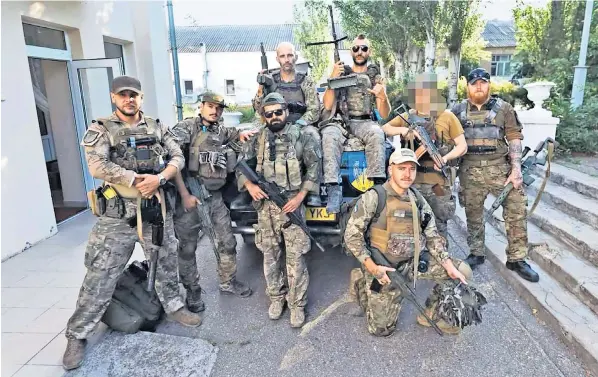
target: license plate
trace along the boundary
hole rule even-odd
[[[325,207],[308,207],[306,210],[306,220],[311,221],[332,221],[336,220],[336,214],[328,214]]]

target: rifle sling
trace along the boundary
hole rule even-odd
[[[418,212],[415,196],[409,189],[408,193],[411,204],[412,210],[412,214],[414,237],[414,248],[415,246],[414,255],[414,274],[413,278],[414,284],[414,289],[416,283],[418,270],[419,260],[420,255],[421,251],[420,238],[419,217]]]
[[[530,216],[534,212],[540,200],[548,180],[550,176],[550,172],[551,162],[553,156],[554,150],[554,143],[548,141],[547,146],[547,167],[544,179],[539,190],[531,209],[527,216]]]
[[[258,147],[257,160],[256,172],[261,174],[262,169],[265,150],[266,130],[265,128],[260,135],[260,137],[258,143],[259,143]]]

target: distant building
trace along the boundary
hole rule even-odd
[[[227,101],[241,105],[250,103],[256,92],[258,85],[256,80],[257,74],[261,69],[261,60],[260,43],[263,43],[268,59],[268,69],[279,68],[276,58],[275,49],[280,42],[290,42],[294,44],[299,53],[298,70],[304,72],[308,70],[307,63],[300,52],[302,46],[298,46],[293,30],[294,24],[279,24],[277,25],[229,25],[207,26],[177,26],[176,31],[181,87],[184,102],[195,103],[198,97],[206,88],[223,94]],[[341,59],[350,59],[349,50],[343,50]]]

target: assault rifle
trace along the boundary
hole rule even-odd
[[[261,65],[264,72],[258,74],[257,79],[258,84],[263,85],[263,92],[264,96],[268,95],[272,90],[274,83],[273,77],[269,75],[269,71],[266,53],[264,47],[263,43],[264,42],[260,43],[261,59]]]
[[[201,230],[209,237],[217,261],[220,262],[220,257],[217,250],[216,237],[207,202],[212,196],[210,193],[200,181],[200,177],[192,177],[188,176],[187,182],[191,194],[196,197],[199,201],[196,207],[199,215]]]
[[[265,192],[268,197],[273,203],[281,209],[288,203],[290,199],[284,189],[280,188],[277,184],[266,181],[263,176],[259,175],[248,166],[246,160],[240,159],[235,168],[237,170],[241,173],[251,182],[259,186],[261,190]],[[317,248],[324,252],[325,250],[321,244],[312,236],[306,224],[303,222],[302,217],[298,212],[300,208],[295,211],[285,215],[289,218],[289,222],[283,226],[285,228],[293,224],[301,228],[306,235],[310,238]]]
[[[440,336],[444,336],[442,332],[435,322],[426,314],[425,310],[417,300],[416,294],[405,277],[400,273],[396,271],[385,271],[391,282],[391,286],[399,289],[402,295],[414,304],[417,309]],[[392,266],[384,256],[378,249],[372,247],[368,247],[371,258],[375,264],[392,268]],[[380,287],[380,284],[376,278],[370,288],[375,291],[379,291]]]
[[[545,178],[529,213],[531,215],[535,209],[542,195],[547,179],[550,174],[550,164],[554,148],[559,144],[553,139],[549,137],[540,142],[534,150],[533,155],[526,157],[530,150],[530,148],[526,146],[522,153],[522,158],[525,158],[521,164],[521,168],[524,186],[530,186],[535,180],[531,175],[532,168],[536,165],[544,166],[548,161],[548,165]],[[490,209],[487,212],[480,227],[473,236],[473,238],[477,238],[480,233],[485,230],[485,224],[496,210],[501,206],[508,195],[513,189],[513,185],[510,181],[504,188],[492,204]],[[546,147],[547,153],[539,159],[538,154],[545,149]]]
[[[449,166],[444,161],[436,145],[424,127],[416,123],[411,123],[401,115],[401,111],[398,109],[405,109],[405,105],[402,105],[395,109],[395,113],[407,124],[410,130],[416,131],[420,138],[422,145],[414,152],[418,158],[426,152],[427,152],[434,162],[440,169],[440,171],[445,178],[449,179]],[[417,119],[415,120],[424,119],[414,115],[409,116]]]

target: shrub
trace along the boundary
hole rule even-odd
[[[584,104],[575,110],[571,110],[569,99],[565,98],[557,98],[552,100],[550,108],[554,115],[561,119],[556,132],[556,139],[559,144],[559,151],[566,153],[576,152],[587,153],[598,153],[598,96],[585,98]]]

